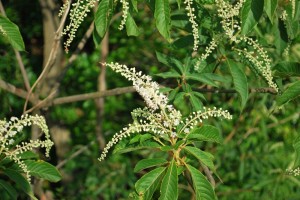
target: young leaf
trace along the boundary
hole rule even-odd
[[[136,24],[130,13],[128,11],[126,22],[125,24],[126,26],[127,35],[130,36],[138,36],[140,33],[139,29]]]
[[[285,90],[282,95],[278,97],[276,101],[278,106],[280,106],[288,102],[289,101],[294,99],[300,96],[300,81],[298,81],[294,83]]]
[[[137,191],[140,196],[142,196],[142,199],[148,200],[152,199],[153,194],[157,188],[160,182],[161,182],[162,176],[163,175],[166,168],[167,167],[159,167],[147,173],[140,178],[135,184],[136,191]]]
[[[210,154],[210,153],[203,151],[198,148],[190,146],[186,146],[185,148],[184,146],[184,150],[186,151],[195,157],[201,162],[205,165],[209,167],[211,170],[215,171],[215,168],[213,162],[213,155]]]
[[[7,18],[1,15],[0,16],[0,26],[2,30],[0,31],[0,35],[4,36],[9,42],[12,46],[13,48],[19,51],[24,51],[25,49],[25,47],[22,36],[21,35],[18,26],[12,22]]]
[[[210,183],[200,171],[190,165],[187,165],[187,168],[191,175],[195,192],[196,194],[196,200],[216,200],[216,196],[214,191]]]
[[[264,9],[267,14],[268,17],[272,24],[273,24],[273,20],[274,16],[277,6],[278,0],[264,0]]]
[[[110,21],[112,16],[113,10],[113,0],[101,0],[99,4],[98,8],[95,15],[95,19],[94,21],[97,32],[101,38],[103,38],[109,26]]]
[[[247,101],[248,97],[248,84],[247,79],[244,73],[234,61],[228,59],[227,62],[229,68],[233,79],[234,86],[239,95],[242,109],[243,109]]]
[[[170,31],[171,25],[170,10],[169,1],[167,0],[155,0],[155,10],[154,15],[156,22],[156,26],[161,35],[168,41],[170,41]]]
[[[37,161],[31,160],[28,160],[24,161],[31,175],[40,178],[45,179],[51,182],[58,182],[60,179],[61,181],[61,175],[57,169],[52,165],[51,164],[41,160]]]
[[[178,196],[178,182],[177,167],[174,159],[173,159],[169,166],[167,171],[162,181],[160,191],[161,197],[160,195],[159,200],[177,200]]]
[[[33,199],[36,200],[38,199],[35,197],[33,192],[29,183],[18,171],[10,169],[6,169],[2,172],[7,176],[19,186],[20,186],[21,190],[22,190]]]
[[[162,165],[167,163],[167,160],[166,160],[162,158],[153,158],[149,159],[143,159],[139,161],[136,165],[134,169],[134,172],[138,172],[144,169],[156,166]]]
[[[1,180],[0,181],[0,188],[4,189],[1,191],[5,191],[12,200],[17,200],[18,193],[17,192],[8,182]]]
[[[203,126],[199,128],[195,128],[188,134],[187,139],[203,141],[207,141],[211,142],[222,143],[222,138],[219,129],[213,126],[209,125],[203,125]]]
[[[246,2],[244,4],[242,11],[242,34],[246,34],[250,32],[258,22],[261,16],[262,16],[264,5],[264,1],[262,0],[246,0]]]

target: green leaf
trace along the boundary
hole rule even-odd
[[[178,73],[179,71],[182,75],[184,72],[183,65],[180,61],[175,58],[168,56],[159,52],[156,52],[156,56],[159,62],[160,62],[164,64],[165,64],[165,65],[178,70]]]
[[[202,83],[216,87],[218,87],[218,85],[212,80],[210,75],[212,74],[207,73],[203,73],[201,74],[187,74],[186,77],[187,80],[193,80],[198,81]]]
[[[145,169],[156,166],[162,165],[167,163],[167,160],[166,160],[162,158],[152,158],[148,159],[143,159],[139,161],[136,165],[134,169],[134,172],[138,172]]]
[[[138,1],[136,0],[131,0],[132,7],[133,7],[136,12],[138,12]]]
[[[25,46],[21,34],[17,25],[12,22],[7,18],[1,15],[0,16],[0,26],[2,30],[1,32],[0,30],[0,35],[4,36],[12,46],[15,49],[19,51],[23,51],[25,50]]]
[[[142,199],[145,200],[152,199],[153,194],[157,188],[163,176],[166,167],[159,167],[147,173],[140,178],[135,184],[136,191],[137,191],[139,195],[143,197]]]
[[[127,15],[126,24],[125,22],[127,34],[129,36],[138,36],[140,33],[139,29],[136,24],[133,18],[129,12]]]
[[[20,186],[21,190],[23,191],[33,199],[36,200],[38,199],[35,197],[30,185],[27,179],[24,178],[18,171],[10,169],[6,169],[2,172],[7,176],[19,186]]]
[[[123,142],[122,141],[117,144],[114,149],[113,154],[120,154],[143,149],[149,149],[160,148],[161,146],[156,142],[151,141],[147,140],[147,141],[137,144],[136,143],[134,144],[128,145],[127,143]]]
[[[272,24],[273,24],[274,19],[274,15],[277,7],[278,1],[279,0],[264,0],[264,9],[267,14],[268,17]]]
[[[242,109],[243,109],[246,104],[248,97],[248,84],[247,79],[243,71],[239,68],[238,64],[233,61],[228,59],[227,62],[229,68],[232,76],[235,90],[238,92]]]
[[[18,193],[17,192],[11,185],[4,181],[0,179],[0,188],[2,188],[9,196],[12,200],[17,200]]]
[[[276,101],[278,106],[280,106],[300,96],[300,81],[298,81],[294,83],[285,90],[282,95],[279,96]]]
[[[97,32],[101,38],[103,38],[109,26],[113,11],[113,0],[101,0],[99,4],[98,8],[96,12],[94,21]]]
[[[299,136],[294,140],[293,145],[296,155],[295,161],[294,164],[294,168],[300,167],[300,136]]]
[[[300,63],[296,62],[290,62],[285,61],[278,63],[274,68],[276,77],[277,76],[284,77],[288,78],[286,77],[296,76],[300,76]]]
[[[264,1],[262,0],[246,0],[242,9],[242,34],[246,34],[250,32],[258,22],[261,16],[262,16],[264,5]]]
[[[170,41],[170,31],[171,25],[170,10],[169,1],[167,0],[155,0],[155,10],[154,15],[156,22],[156,26],[161,35],[168,41]]]
[[[162,181],[160,191],[161,197],[160,195],[159,200],[176,200],[178,197],[178,182],[177,167],[174,159],[173,159],[169,166],[167,171]]]
[[[197,111],[202,109],[203,107],[203,105],[199,98],[193,94],[193,92],[191,93],[190,94],[189,98],[194,111]]]
[[[180,78],[181,76],[179,73],[174,70],[171,70],[171,71],[160,73],[155,75],[166,79],[167,78]]]
[[[61,180],[61,175],[57,169],[52,165],[51,164],[41,160],[37,161],[31,160],[24,161],[31,175],[33,176],[47,180],[51,182],[57,182]]]
[[[37,154],[31,151],[27,151],[25,152],[24,152],[18,155],[19,158],[22,159],[26,160],[29,159],[38,159],[39,157]]]
[[[192,166],[191,165],[187,165],[187,168],[191,175],[195,192],[196,194],[196,200],[215,200],[217,199],[213,188],[210,183],[201,172]]]
[[[203,126],[199,128],[195,128],[188,134],[187,139],[193,140],[206,141],[220,143],[222,143],[222,138],[219,129],[213,126],[209,125],[203,125]]]
[[[195,157],[202,163],[208,167],[212,170],[215,171],[215,168],[213,163],[213,159],[214,157],[210,153],[203,151],[198,148],[190,146],[185,146],[184,149],[185,150],[189,153]]]

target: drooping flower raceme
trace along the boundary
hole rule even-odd
[[[129,69],[126,65],[122,65],[118,63],[106,63],[105,65],[109,67],[113,70],[125,77],[128,80],[133,82],[133,85],[136,90],[144,99],[148,107],[152,109],[153,110],[155,110],[159,108],[165,108],[168,100],[166,96],[159,92],[159,87],[158,83],[154,82],[150,76],[144,75],[143,76],[142,72],[137,72],[135,68],[131,68]]]
[[[45,148],[45,154],[48,158],[50,150],[54,143],[51,141],[48,128],[46,124],[45,119],[41,116],[37,115],[33,116],[27,115],[22,115],[20,119],[15,117],[11,117],[10,121],[0,120],[0,154],[4,154],[7,157],[11,159],[16,162],[26,175],[29,182],[30,180],[30,172],[24,162],[20,159],[19,155],[27,151],[31,151],[35,148]],[[42,131],[45,135],[45,140],[31,140],[28,142],[22,142],[19,144],[15,144],[17,143],[16,138],[20,138],[20,133],[22,132],[23,128],[27,126],[31,126],[32,125],[37,125]]]
[[[198,24],[196,22],[196,18],[195,13],[194,15],[195,10],[192,6],[193,2],[193,0],[185,0],[184,3],[186,7],[185,8],[185,9],[187,13],[188,18],[189,16],[189,20],[192,26],[192,31],[194,39],[194,44],[193,51],[197,51],[199,44],[199,39]]]
[[[227,119],[231,119],[232,117],[228,111],[214,108],[212,109],[208,109],[204,108],[204,110],[192,113],[189,117],[183,119],[181,112],[172,106],[167,104],[167,97],[159,92],[159,87],[157,83],[153,81],[150,76],[144,75],[140,72],[136,72],[135,68],[129,68],[125,65],[121,65],[117,63],[110,63],[105,65],[112,68],[115,71],[119,73],[131,81],[138,92],[145,100],[147,106],[143,109],[139,108],[132,111],[132,117],[134,122],[130,124],[114,135],[112,139],[106,146],[100,156],[99,160],[102,161],[106,156],[110,148],[121,140],[133,134],[144,133],[150,133],[161,145],[165,145],[159,138],[168,138],[171,143],[178,139],[178,134],[189,134],[191,130],[198,126],[198,124],[209,117],[221,117]]]

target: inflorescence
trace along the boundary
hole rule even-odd
[[[30,172],[24,162],[20,159],[19,155],[27,151],[31,151],[35,148],[41,147],[46,149],[45,153],[46,157],[49,157],[50,150],[54,143],[51,141],[48,128],[45,119],[41,116],[36,115],[34,116],[27,115],[22,115],[20,119],[16,117],[11,117],[10,121],[0,120],[0,154],[3,154],[14,161],[23,171],[26,175],[29,182],[30,180]],[[37,125],[42,131],[45,135],[45,140],[31,140],[28,142],[21,142],[19,145],[15,139],[21,136],[17,134],[22,132],[23,128],[27,126],[31,126],[32,125]]]
[[[117,63],[104,64],[122,75],[129,80],[132,81],[135,88],[144,99],[147,106],[143,109],[139,108],[132,111],[132,117],[134,122],[130,124],[114,135],[112,139],[106,146],[101,154],[99,159],[100,161],[104,160],[110,148],[124,138],[129,136],[134,133],[151,133],[154,137],[161,138],[169,138],[169,140],[176,140],[181,133],[189,134],[191,130],[204,120],[210,117],[219,117],[227,119],[232,119],[232,117],[228,111],[216,108],[210,109],[204,108],[203,111],[199,111],[192,113],[188,118],[183,118],[181,112],[172,106],[167,104],[168,99],[165,95],[159,92],[159,85],[152,80],[150,76],[144,75],[140,72],[136,72],[135,68],[129,68],[125,65],[121,65]]]

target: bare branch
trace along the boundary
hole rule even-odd
[[[13,85],[6,82],[0,79],[0,88],[1,88],[15,95],[25,99],[27,98],[28,94],[25,90],[18,88]],[[29,101],[33,103],[37,103],[39,101],[37,100],[36,100],[34,96],[31,96],[29,99]]]
[[[28,95],[26,101],[24,105],[24,111],[25,113],[28,101],[29,98],[34,89],[40,81],[42,81],[45,76],[49,71],[53,64],[55,60],[58,48],[60,43],[60,39],[62,36],[62,32],[67,16],[70,9],[70,4],[71,6],[72,2],[71,0],[64,14],[61,19],[59,26],[55,34],[54,41],[49,57],[47,62],[42,72],[28,93]]]

